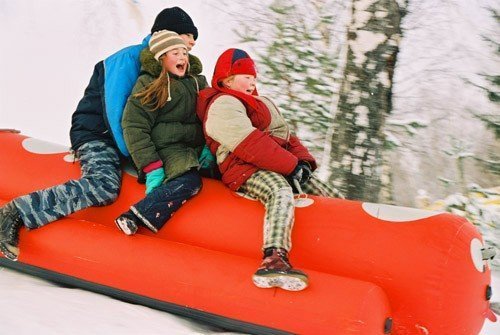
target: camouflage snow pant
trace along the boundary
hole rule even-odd
[[[80,162],[82,174],[80,179],[70,180],[66,183],[41,190],[17,198],[12,201],[17,208],[26,227],[30,229],[37,228],[82,209],[94,206],[102,206],[112,203],[118,196],[121,184],[121,170],[119,157],[116,149],[104,142],[96,140],[82,145],[78,150],[77,154]]]
[[[238,190],[250,197],[258,200],[264,204],[266,210],[265,212],[263,242],[263,249],[270,247],[282,248],[288,251],[291,249],[291,236],[294,220],[294,202],[293,189],[283,175],[271,171],[263,170],[259,170],[252,175]],[[301,186],[304,193],[314,195],[318,195],[328,197],[334,197],[338,194],[336,190],[321,181],[313,174],[308,182]]]

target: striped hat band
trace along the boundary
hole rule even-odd
[[[152,34],[149,42],[149,46],[150,50],[153,54],[156,60],[159,60],[160,56],[171,50],[178,48],[183,48],[187,50],[187,47],[183,39],[176,33],[171,31],[166,30],[162,30]]]

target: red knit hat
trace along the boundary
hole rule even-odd
[[[247,94],[242,93],[223,87],[222,82],[224,79],[233,75],[242,74],[252,75],[256,77],[257,75],[255,63],[245,51],[240,49],[231,48],[223,52],[219,57],[216,63],[212,80],[212,87],[218,90],[238,97],[246,101],[252,105],[255,105],[255,99]],[[252,95],[258,95],[256,88],[252,93]]]

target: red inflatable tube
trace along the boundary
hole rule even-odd
[[[133,176],[124,173],[123,187],[119,199],[110,206],[88,209],[37,230],[21,232],[20,263],[34,266],[109,287],[234,320],[231,329],[250,331],[245,325],[256,325],[266,330],[252,329],[256,333],[271,333],[277,331],[305,334],[440,334],[478,334],[486,316],[490,313],[487,295],[491,276],[487,263],[481,259],[482,238],[476,228],[463,218],[449,214],[391,206],[317,197],[310,207],[296,208],[296,219],[293,234],[292,264],[310,274],[310,287],[299,293],[254,288],[250,277],[260,263],[264,209],[260,203],[241,197],[214,180],[205,179],[202,192],[182,207],[158,234],[142,229],[132,237],[125,236],[114,226],[113,219],[144,195],[144,186],[138,184]],[[79,176],[79,165],[71,163],[63,149],[21,135],[0,133],[0,198],[5,200]],[[64,248],[55,247],[59,242]]]

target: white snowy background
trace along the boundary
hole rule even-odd
[[[217,8],[218,2],[205,0],[196,1],[68,0],[0,0],[0,63],[2,67],[0,78],[0,128],[15,128],[30,136],[69,146],[69,130],[72,114],[89,80],[95,63],[125,46],[140,43],[147,34],[157,13],[165,7],[180,6],[190,14],[199,30],[200,36],[193,51],[204,63],[204,73],[209,80],[217,56],[228,47],[237,47],[236,38],[232,31],[236,20]],[[485,15],[484,6],[496,1],[459,0],[453,1],[415,0],[414,9],[423,14],[406,22],[414,29],[405,33],[395,77],[395,114],[404,117],[407,109],[414,111],[416,117],[432,122],[443,122],[437,127],[427,129],[428,141],[433,143],[439,135],[435,130],[448,125],[468,136],[480,137],[474,144],[478,152],[485,151],[480,142],[491,141],[491,134],[484,133],[479,123],[460,124],[463,115],[458,114],[452,118],[441,118],[439,113],[448,108],[464,110],[463,105],[469,104],[483,108],[491,108],[478,91],[456,92],[464,85],[459,78],[467,73],[498,70],[499,61],[488,58],[472,32],[481,32],[482,25],[491,24],[491,18]],[[125,303],[100,295],[76,289],[66,288],[0,267],[0,334],[205,334],[232,334],[182,318],[144,307]],[[421,170],[429,169],[440,162],[427,162],[425,150],[422,155],[416,157],[409,152],[402,156],[401,164],[406,165],[407,175],[401,176],[400,186],[409,183],[422,183],[426,189],[432,189],[435,180],[419,180]],[[487,321],[481,335],[500,334],[500,326]],[[439,98],[429,87],[420,86],[420,82],[434,82],[444,87]],[[494,300],[500,300],[500,275],[494,273]],[[458,73],[444,61],[455,58],[463,72]],[[414,55],[423,50],[429,56],[415,61]],[[427,97],[425,105],[414,106]],[[420,44],[418,49],[412,48],[416,41]]]

